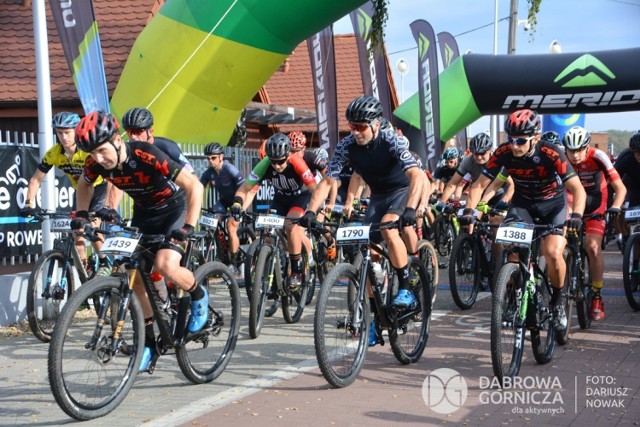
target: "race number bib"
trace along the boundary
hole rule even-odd
[[[258,229],[270,228],[281,229],[284,227],[285,222],[285,218],[281,216],[275,215],[259,215],[255,222],[255,228]]]
[[[369,239],[370,225],[361,225],[347,224],[344,226],[339,227],[336,233],[336,244],[339,245],[364,244],[368,243]]]
[[[507,223],[509,224],[504,224],[499,227],[497,232],[495,241],[499,244],[512,244],[523,247],[530,247],[533,237],[533,225],[524,223]]]
[[[631,210],[627,210],[625,213],[625,220],[628,221],[636,221],[640,220],[640,209],[635,209]]]
[[[209,228],[213,228],[213,229],[217,228],[218,223],[218,219],[219,218],[210,216],[202,215],[199,222],[202,226]]]
[[[108,237],[105,241],[100,251],[101,254],[120,256],[131,256],[137,247],[141,235],[132,235],[128,233],[124,233]]]
[[[50,228],[51,232],[70,232],[71,230],[70,223],[71,225],[71,218],[56,218],[50,220]]]

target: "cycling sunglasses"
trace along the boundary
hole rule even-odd
[[[515,138],[509,137],[509,142],[512,144],[518,145],[519,146],[523,145],[532,140],[536,136],[530,136],[532,137],[524,138]]]
[[[348,125],[348,126],[351,131],[357,131],[361,133],[366,131],[370,126],[370,124],[353,123],[349,122]]]
[[[286,163],[288,159],[288,157],[284,157],[286,158],[278,159],[270,159],[272,165],[282,165]]]

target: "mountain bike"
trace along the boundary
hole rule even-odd
[[[264,323],[265,314],[268,307],[272,307],[280,300],[283,316],[287,323],[297,323],[301,317],[305,306],[310,285],[315,282],[315,274],[309,267],[309,259],[304,245],[302,245],[302,254],[303,272],[300,286],[290,286],[289,279],[289,258],[286,248],[287,239],[284,229],[286,220],[296,222],[300,218],[289,218],[273,214],[259,214],[255,219],[255,228],[258,233],[258,249],[250,263],[255,266],[251,278],[251,292],[249,318],[249,333],[252,338],[257,338]]]
[[[441,214],[437,216],[432,225],[431,224],[430,235],[432,236],[434,245],[440,255],[445,258],[449,258],[453,248],[453,243],[460,231],[457,213],[464,205],[458,201],[448,202]],[[439,267],[447,267],[446,263],[442,263]]]
[[[628,238],[624,247],[623,264],[623,279],[625,294],[629,304],[633,310],[640,311],[640,268],[639,264],[640,256],[640,207],[634,208],[630,208],[625,211],[625,220],[630,227],[630,233]]]
[[[237,284],[228,267],[218,262],[205,263],[194,272],[196,283],[207,286],[209,291],[209,315],[206,325],[197,333],[189,333],[187,327],[190,311],[190,295],[175,286],[171,288],[169,304],[161,300],[150,276],[156,249],[165,240],[165,235],[142,235],[134,227],[124,227],[122,231],[109,234],[100,252],[117,257],[111,277],[100,276],[91,280],[70,297],[56,325],[48,353],[48,373],[50,385],[56,401],[64,412],[77,420],[87,420],[107,415],[123,401],[136,379],[144,347],[145,328],[141,303],[133,292],[134,281],[141,280],[151,303],[156,324],[160,333],[156,343],[156,355],[151,361],[149,372],[153,373],[157,358],[171,351],[175,352],[180,369],[187,379],[195,384],[211,382],[223,372],[233,353],[238,335],[240,316],[240,299]],[[78,311],[84,300],[98,297],[100,302],[98,311]],[[187,242],[183,265],[188,261],[194,238]],[[104,327],[110,323],[118,327]]]
[[[491,355],[494,375],[503,383],[504,378],[517,376],[520,369],[524,348],[525,330],[529,330],[534,358],[540,364],[548,363],[552,358],[555,348],[555,332],[551,325],[552,316],[549,306],[552,290],[546,271],[546,261],[539,255],[541,239],[559,229],[564,225],[539,225],[511,222],[502,224],[496,233],[496,243],[511,245],[506,251],[508,255],[518,255],[518,262],[506,262],[500,270],[495,285],[492,301],[491,334]]]
[[[34,220],[39,221],[49,218],[50,232],[55,233],[60,233],[60,238],[55,239],[54,248],[43,253],[36,262],[28,280],[26,296],[26,308],[29,327],[36,338],[43,342],[49,342],[56,322],[65,304],[75,289],[93,277],[98,269],[98,254],[92,254],[87,260],[85,265],[78,251],[75,240],[77,236],[70,228],[72,213],[61,211],[47,211],[43,210],[34,215]]]
[[[413,363],[420,359],[428,341],[431,310],[431,281],[422,261],[418,257],[410,256],[408,265],[411,289],[416,297],[415,303],[404,309],[395,309],[391,304],[397,293],[398,286],[395,270],[387,266],[383,283],[377,282],[371,259],[371,249],[380,254],[382,264],[390,264],[388,253],[383,246],[369,240],[370,229],[399,228],[399,221],[366,225],[350,224],[339,226],[336,236],[337,245],[357,245],[358,255],[362,260],[359,267],[345,263],[339,263],[329,272],[320,289],[314,320],[314,347],[319,366],[325,379],[334,387],[346,387],[355,381],[361,371],[366,356],[372,317],[375,321],[376,335],[384,346],[383,330],[388,331],[389,340],[394,356],[403,364]],[[367,296],[367,282],[371,283],[372,297]]]

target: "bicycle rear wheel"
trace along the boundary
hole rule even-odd
[[[449,274],[450,288],[453,299],[457,306],[464,310],[472,307],[476,300],[478,292],[479,280],[475,280],[475,277],[480,275],[477,259],[478,255],[474,247],[475,246],[474,237],[468,234],[462,234],[456,238],[453,244],[451,259],[449,263]]]
[[[66,268],[65,254],[57,250],[51,250],[45,252],[37,261],[29,277],[26,298],[26,307],[29,327],[36,338],[43,342],[49,342],[56,322],[64,306],[75,288],[75,278],[72,268]]]
[[[48,375],[52,392],[61,409],[70,416],[78,420],[88,420],[106,415],[116,408],[126,396],[136,378],[144,344],[144,321],[140,304],[136,296],[131,296],[122,331],[121,341],[112,344],[112,327],[103,327],[112,317],[110,300],[114,298],[121,299],[119,278],[113,277],[97,277],[84,285],[70,297],[56,325],[49,349],[48,360]],[[93,310],[79,310],[85,301],[100,298],[102,308],[99,315]],[[125,341],[133,345],[129,346],[132,354],[126,355],[121,351]]]
[[[239,290],[235,277],[230,268],[219,262],[210,262],[200,267],[194,274],[197,283],[207,287],[209,294],[209,317],[204,328],[196,334],[190,334],[184,345],[176,349],[176,356],[181,370],[187,379],[196,384],[207,383],[213,381],[223,372],[230,360],[236,345],[240,323],[240,299]]]
[[[518,319],[516,290],[524,287],[523,278],[518,264],[512,263],[503,264],[496,281],[496,287],[492,296],[491,337],[491,356],[494,375],[502,382],[505,377],[514,377],[518,375],[522,359],[525,333],[524,323]]]
[[[560,345],[565,345],[569,340],[569,335],[573,314],[573,309],[575,297],[578,291],[577,287],[580,287],[579,269],[574,261],[576,255],[572,248],[568,248],[565,262],[567,267],[565,277],[565,281],[562,293],[562,300],[567,318],[567,328],[563,334],[555,333],[555,340]],[[576,277],[576,289],[571,288],[572,277]],[[545,298],[551,294],[552,290],[549,285],[548,293],[541,295]]]
[[[399,317],[397,320],[397,326],[389,331],[389,339],[392,350],[397,360],[404,364],[414,363],[419,360],[426,346],[429,336],[429,332],[431,309],[431,282],[428,274],[421,261],[415,257],[411,257],[408,264],[411,289],[416,298],[417,306],[413,309],[405,313],[399,313]]]
[[[629,237],[624,249],[623,268],[623,279],[625,294],[629,304],[633,310],[638,311],[640,310],[640,268],[637,259],[640,258],[640,233],[632,233]]]
[[[368,348],[368,337],[370,324],[369,303],[357,298],[359,285],[359,275],[357,270],[354,266],[344,263],[339,263],[328,274],[320,289],[317,301],[314,322],[314,341],[315,351],[319,366],[323,376],[333,387],[340,388],[348,386],[354,382],[362,369]]]
[[[311,281],[315,279],[315,274],[311,274],[308,264],[307,257],[304,246],[303,246],[302,251],[303,269],[301,285],[295,289],[288,289],[281,299],[284,320],[289,324],[299,322],[305,307]],[[284,284],[288,287],[288,282]]]

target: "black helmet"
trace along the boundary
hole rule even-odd
[[[482,132],[477,134],[471,139],[470,144],[470,149],[472,153],[477,154],[481,154],[486,152],[490,150],[492,146],[492,141],[490,136],[486,132]]]
[[[562,142],[558,133],[554,131],[546,131],[548,132],[543,133],[541,137],[541,140],[547,141],[547,142],[558,145],[562,145]]]
[[[90,152],[99,146],[109,141],[119,130],[119,124],[112,114],[100,110],[91,112],[84,117],[79,123],[76,128],[75,140],[78,147],[83,151]]]
[[[224,153],[222,145],[216,142],[212,142],[205,146],[204,153],[204,154],[208,156],[213,155],[220,155]]]
[[[630,138],[629,143],[629,148],[633,150],[640,150],[640,131],[636,131]]]
[[[346,118],[349,122],[356,123],[369,123],[378,118],[382,115],[383,111],[382,105],[378,99],[372,96],[364,96],[353,99],[347,108],[346,113]]]
[[[277,159],[285,157],[291,150],[291,146],[289,137],[285,133],[279,132],[269,137],[266,143],[266,153],[269,158],[273,159]]]
[[[145,108],[134,107],[127,111],[122,118],[123,122],[123,126],[125,130],[147,130],[153,126],[153,117],[150,111]]]
[[[69,112],[62,112],[55,114],[52,118],[52,127],[55,129],[68,129],[75,128],[80,121],[80,118],[78,114]]]
[[[504,126],[505,133],[510,136],[527,135],[529,136],[537,134],[540,130],[541,126],[541,120],[539,115],[535,111],[528,109],[522,109],[514,112],[506,118]]]

